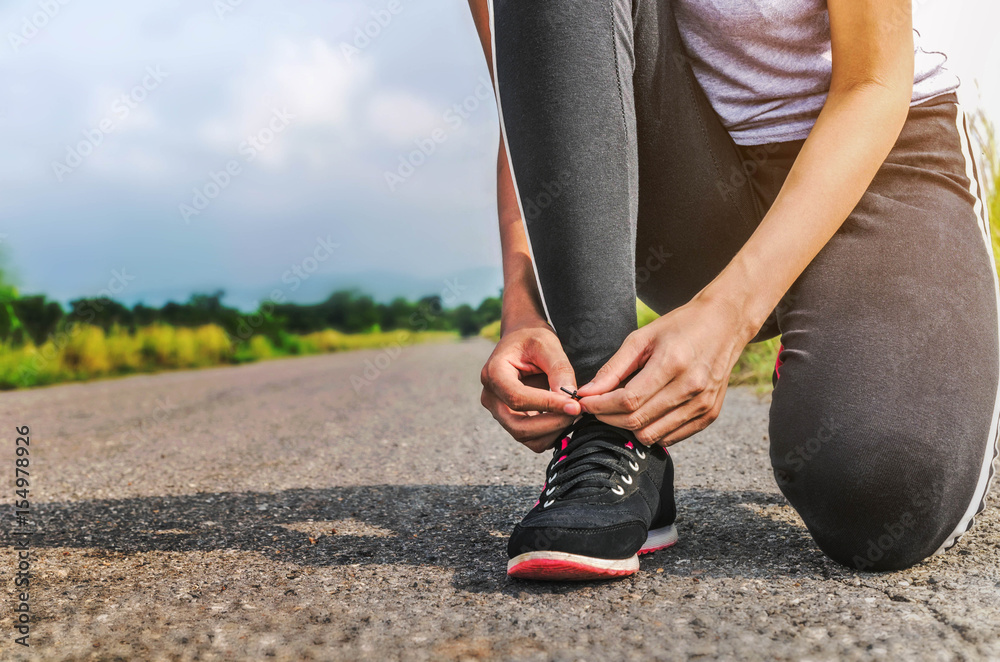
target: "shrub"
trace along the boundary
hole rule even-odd
[[[161,367],[169,367],[173,364],[174,350],[174,338],[175,330],[171,327],[162,324],[141,328],[136,332],[139,339],[143,358],[146,363]]]
[[[479,335],[484,338],[497,342],[499,341],[501,333],[501,324],[500,320],[497,320],[483,327],[480,331]]]
[[[141,369],[143,362],[142,347],[139,339],[120,327],[113,327],[106,339],[107,352],[108,358],[113,370],[125,372],[131,372]]]
[[[231,359],[233,352],[233,345],[227,333],[218,325],[205,325],[199,327],[195,330],[194,337],[200,364],[209,365],[227,362]]]
[[[259,335],[254,335],[249,342],[249,353],[253,360],[260,360],[269,358],[274,355],[274,350],[272,344],[265,336]]]
[[[256,361],[289,354],[311,354],[452,339],[458,335],[453,332],[433,332],[409,333],[400,331],[353,335],[330,330],[299,336],[281,332],[275,345],[263,334],[254,335],[247,342],[234,345],[223,327],[212,324],[191,328],[175,328],[163,323],[139,328],[132,333],[120,326],[111,326],[107,333],[97,326],[79,324],[70,327],[38,348],[29,341],[21,345],[0,342],[0,389],[22,388],[71,380],[83,380],[105,375],[213,365],[222,363]]]
[[[196,343],[195,332],[189,328],[177,328],[175,332],[173,340],[173,367],[193,367],[198,365],[198,355]]]
[[[103,330],[97,327],[85,325],[75,325],[72,330],[62,352],[61,363],[68,370],[85,376],[104,374],[110,371],[111,366],[105,334]]]

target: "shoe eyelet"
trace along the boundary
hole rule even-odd
[[[629,465],[632,470],[638,472],[639,468],[638,464],[629,461]]]
[[[549,500],[545,502],[542,507],[545,508],[549,507],[550,506],[554,503],[554,500]]]
[[[548,488],[545,492],[546,496],[550,496],[555,490],[557,488],[553,487],[552,488]]]
[[[615,486],[611,491],[618,495],[622,495],[624,494],[624,490],[625,489],[620,486]]]
[[[632,477],[629,475],[621,475],[622,482],[623,482],[628,485],[631,485],[633,481]]]
[[[645,459],[646,455],[645,453],[637,449],[635,449],[636,453],[640,459]]]

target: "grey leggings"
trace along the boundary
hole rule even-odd
[[[902,569],[952,545],[983,508],[996,450],[998,373],[997,287],[979,188],[961,111],[953,94],[913,107],[897,144],[851,216],[785,296],[757,339],[781,335],[780,369],[770,411],[770,456],[778,484],[823,551],[837,561],[861,569]],[[681,44],[669,0],[493,0],[494,66],[505,138],[547,314],[583,384],[613,354],[636,325],[635,295],[662,314],[682,305],[720,272],[751,234],[777,194],[802,142],[745,147],[734,145],[695,80]]]

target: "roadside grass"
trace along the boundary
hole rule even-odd
[[[776,338],[764,342],[751,344],[746,347],[734,367],[730,377],[730,385],[744,385],[753,387],[760,393],[768,393],[772,387],[772,374],[780,342]],[[642,302],[637,300],[637,323],[641,327],[657,319],[658,315]],[[500,336],[500,321],[484,326],[480,333],[482,337],[497,342]]]
[[[986,112],[981,109],[973,115],[971,124],[973,136],[981,149],[978,160],[984,185],[986,190],[986,210],[990,221],[992,245],[995,256],[1000,256],[1000,133]]]
[[[30,343],[14,346],[0,344],[0,388],[5,390],[76,381],[84,381],[102,377],[233,364],[299,355],[306,355],[432,342],[458,340],[457,332],[432,331],[418,332],[398,331],[346,334],[331,330],[302,335],[282,333],[275,343],[262,335],[255,335],[245,342],[236,342],[218,325],[207,325],[195,328],[183,328],[161,325],[142,327],[133,332],[114,326],[108,333],[96,326],[76,325],[39,346]]]
[[[750,344],[745,347],[730,376],[730,385],[741,385],[752,386],[760,394],[767,393],[772,390],[772,377],[780,344],[780,338],[773,338],[763,342]]]
[[[479,336],[489,340],[495,343],[499,341],[501,328],[501,320],[497,320],[483,327],[480,331]]]

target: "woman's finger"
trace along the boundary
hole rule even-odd
[[[525,357],[546,375],[548,385],[553,393],[565,393],[562,388],[574,393],[577,388],[575,372],[559,341],[553,336],[550,341],[541,341],[532,343],[526,348]],[[570,415],[579,415],[582,411],[580,404],[573,399],[562,407],[562,413]]]
[[[660,439],[657,443],[662,446],[668,447],[686,439],[705,429],[715,420],[714,416],[706,414],[696,418],[692,419],[679,428]]]
[[[647,360],[641,370],[624,385],[606,393],[582,397],[580,402],[586,412],[600,415],[631,414],[638,411],[656,395],[669,386],[670,376],[663,365],[653,357]]]
[[[638,332],[632,332],[619,349],[605,365],[600,368],[593,380],[579,389],[578,395],[584,397],[607,393],[618,386],[627,378],[646,363],[652,350],[651,338],[646,333]]]
[[[482,403],[507,432],[518,441],[526,445],[541,440],[547,441],[549,446],[556,436],[573,422],[574,416],[562,414],[544,413],[530,414],[513,410],[488,390],[483,390]]]
[[[642,443],[649,445],[653,443],[668,446],[678,442],[704,429],[718,417],[724,397],[724,393],[710,395],[706,393],[692,399],[660,419],[653,422],[641,429],[634,432],[637,439]]]
[[[692,395],[680,395],[668,389],[662,389],[634,411],[629,411],[621,413],[596,413],[599,419],[613,426],[634,431],[641,429],[662,418],[686,404],[692,399]],[[588,400],[588,411],[591,411]],[[619,391],[614,391],[610,396]]]
[[[528,386],[522,380],[522,373],[517,367],[505,360],[490,361],[487,370],[487,377],[485,387],[510,409],[521,412],[535,411],[542,412],[558,412],[564,415],[576,415],[579,411],[579,404],[566,393]]]
[[[586,411],[603,415],[610,424],[633,430],[644,427],[651,421],[659,419],[669,411],[681,406],[705,391],[713,383],[707,366],[689,366],[685,368],[676,360],[663,360],[654,355],[640,372],[624,386],[609,393],[580,400]]]
[[[664,414],[661,418],[649,421],[646,425],[636,428],[630,428],[638,441],[644,445],[649,446],[659,442],[666,435],[700,415],[692,400]],[[617,418],[598,415],[598,419],[616,427],[625,427],[616,423]]]
[[[547,414],[527,415],[517,412],[510,412],[509,415],[501,413],[501,423],[518,442],[539,453],[551,447],[559,436],[572,422],[574,417]]]
[[[551,433],[535,439],[519,442],[530,450],[536,453],[542,453],[552,448],[560,436],[561,430],[559,432]]]

